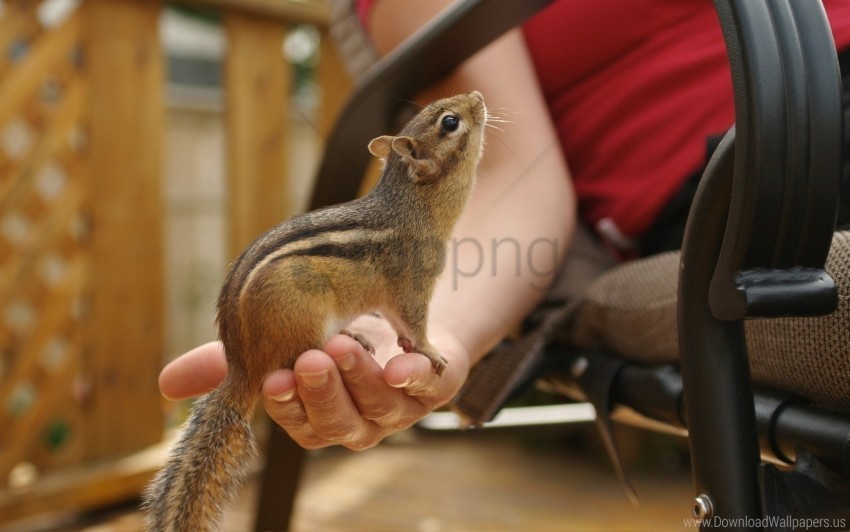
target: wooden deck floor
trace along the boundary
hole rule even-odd
[[[621,438],[630,478],[642,501],[637,509],[629,503],[590,427],[574,428],[477,431],[462,433],[439,433],[410,430],[397,435],[375,448],[358,454],[341,449],[328,449],[312,453],[306,468],[293,526],[294,532],[335,531],[395,531],[428,532],[455,531],[684,530],[691,499],[689,471],[680,442],[669,437],[646,435],[636,439],[629,434]],[[88,517],[84,522],[47,525],[41,530],[129,531],[141,529],[141,515],[130,507]],[[257,483],[248,484],[227,517],[224,531],[250,530]]]
[[[408,441],[393,441],[374,452],[358,454],[332,451],[319,463],[313,464],[295,520],[296,530],[477,531],[618,530],[681,530],[690,505],[691,489],[687,465],[679,461],[677,451],[662,444],[644,452],[631,448],[631,479],[641,496],[641,508],[633,509],[607,460],[596,445],[595,433],[585,440],[585,434],[511,432],[507,433],[411,434]],[[647,461],[657,465],[667,462],[667,472],[649,472]],[[594,442],[589,450],[586,441]]]

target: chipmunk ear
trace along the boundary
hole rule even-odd
[[[392,150],[404,158],[414,160],[419,159],[417,142],[413,138],[405,136],[398,137],[395,137],[392,141]]]
[[[428,180],[435,173],[435,164],[426,155],[418,142],[411,137],[401,136],[393,139],[392,144],[392,148],[408,165],[415,181],[421,181]]]
[[[384,159],[389,155],[395,137],[385,135],[376,138],[371,141],[368,146],[369,151],[374,155],[383,159]]]

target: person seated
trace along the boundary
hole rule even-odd
[[[340,334],[330,338],[323,347],[305,352],[292,368],[273,372],[266,379],[261,393],[267,413],[300,445],[309,449],[335,445],[361,450],[375,445],[388,435],[410,426],[452,399],[466,380],[471,367],[511,331],[540,302],[557,276],[579,219],[622,260],[678,247],[697,180],[707,161],[707,146],[734,123],[734,105],[730,72],[723,38],[712,1],[671,2],[662,0],[559,0],[472,57],[443,81],[419,96],[422,102],[475,89],[483,93],[491,113],[499,118],[489,130],[476,190],[450,241],[448,262],[430,306],[429,339],[449,362],[444,374],[438,378],[426,356],[399,353],[394,332],[382,318],[362,316],[348,328],[364,335],[377,348],[374,358],[354,339]],[[358,0],[356,9],[379,54],[388,53],[451,2],[444,0],[409,2]],[[167,398],[180,399],[207,392],[221,381],[227,369],[220,343],[210,342],[179,357],[161,372],[160,389]],[[823,0],[843,66],[850,65],[850,1]],[[848,212],[841,212],[841,223],[846,224]]]

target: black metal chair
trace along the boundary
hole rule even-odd
[[[592,284],[581,298],[549,314],[523,341],[492,353],[479,364],[454,406],[476,421],[488,421],[517,386],[545,370],[544,380],[573,397],[593,402],[606,444],[615,452],[609,416],[622,411],[689,434],[695,490],[694,515],[744,530],[764,517],[850,518],[850,385],[841,386],[850,374],[850,234],[834,232],[843,167],[844,135],[841,80],[834,46],[822,5],[811,0],[715,0],[733,72],[737,124],[719,145],[705,172],[690,215],[682,252],[639,261],[612,269]],[[366,73],[327,143],[311,208],[353,199],[360,183],[343,178],[364,173],[369,157],[364,147],[370,138],[391,131],[400,105],[508,29],[522,23],[549,1],[462,0]],[[290,516],[281,491],[303,453],[274,430],[257,529],[282,528]],[[640,316],[645,309],[649,320],[678,324],[665,337],[627,342],[609,335]],[[645,306],[646,293],[629,294],[629,287],[655,281],[678,296],[672,306]],[[796,355],[804,347],[817,348],[828,343],[832,352]],[[623,312],[610,302],[617,297],[633,304]],[[790,521],[776,520],[768,528],[785,529]],[[801,372],[812,372],[816,378],[798,379]],[[772,318],[821,315],[825,318]]]

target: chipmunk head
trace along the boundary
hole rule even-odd
[[[459,171],[473,174],[482,152],[483,134],[487,113],[483,98],[479,91],[468,93],[438,100],[423,108],[402,130],[398,136],[380,136],[371,141],[368,147],[371,153],[383,159],[389,164],[391,155],[395,154],[406,167],[409,178],[416,183],[434,183]]]

